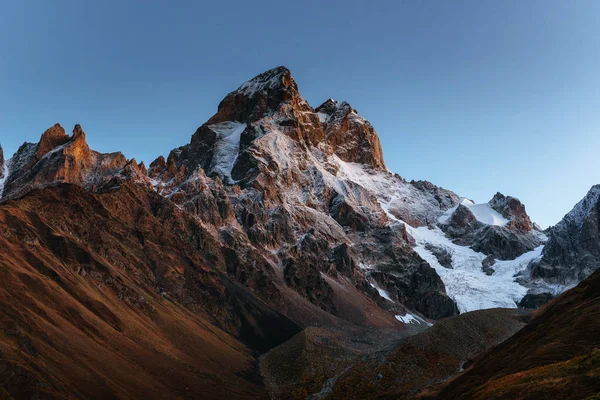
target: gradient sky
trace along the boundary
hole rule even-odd
[[[149,161],[188,141],[192,133],[215,112],[219,101],[243,82],[266,69],[283,64],[291,70],[303,96],[315,107],[330,97],[347,101],[374,125],[380,136],[388,168],[408,179],[425,179],[479,202],[488,201],[497,190],[521,198],[532,218],[543,226],[555,224],[600,178],[600,1],[529,0],[525,1],[435,1],[431,0],[359,1],[107,1],[1,1],[0,6],[0,141],[9,157],[23,141],[37,141],[44,130],[59,121],[69,132],[75,123],[82,123],[91,147],[102,152],[121,151],[129,158]]]

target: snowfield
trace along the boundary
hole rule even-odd
[[[432,326],[433,325],[417,315],[409,313],[404,314],[406,315],[396,315],[395,318],[399,321],[405,324],[424,324],[428,326]]]
[[[210,169],[222,177],[228,179],[228,182],[234,182],[231,176],[232,170],[239,153],[239,148],[241,135],[246,128],[246,124],[233,121],[228,121],[211,125],[208,127],[216,133],[217,137],[215,145],[213,158]]]
[[[398,176],[388,171],[372,170],[361,164],[342,161],[335,155],[331,158],[338,168],[338,177],[344,180],[354,182],[374,194],[382,208],[391,220],[398,221],[397,215],[412,215],[424,221],[434,222],[444,213],[445,209],[441,209],[439,201],[431,194],[418,189]]]
[[[518,302],[527,294],[528,288],[516,282],[515,275],[526,270],[529,262],[540,259],[543,245],[514,259],[505,261],[497,260],[492,267],[495,272],[488,276],[482,269],[482,262],[486,255],[474,251],[469,247],[457,245],[450,241],[438,227],[431,229],[427,227],[414,228],[405,224],[408,232],[416,241],[415,251],[434,268],[442,280],[450,297],[455,300],[461,313],[474,310],[500,307],[505,308],[516,308]],[[428,244],[443,248],[452,255],[452,269],[446,268],[441,265],[433,253],[425,248]]]
[[[543,245],[513,260],[505,261],[497,260],[491,268],[496,272],[488,276],[482,269],[482,261],[487,257],[482,253],[476,252],[469,247],[455,244],[438,228],[423,227],[415,228],[395,216],[393,211],[402,208],[410,208],[415,215],[423,216],[430,221],[446,222],[457,209],[458,205],[445,211],[440,209],[436,201],[427,193],[423,192],[388,172],[371,170],[360,164],[345,162],[334,155],[330,160],[338,167],[338,173],[334,176],[322,170],[323,174],[331,181],[329,185],[339,188],[345,186],[344,182],[350,181],[358,184],[373,194],[388,217],[392,226],[405,225],[408,232],[416,241],[415,251],[434,268],[444,283],[448,296],[455,300],[461,313],[480,309],[495,308],[516,308],[518,302],[528,293],[528,288],[516,281],[516,275],[525,271],[529,263],[540,258]],[[487,204],[475,204],[471,201],[463,198],[459,203],[468,208],[479,221],[487,225],[505,226],[509,221]],[[443,267],[432,252],[426,248],[432,246],[448,251],[452,258],[452,269]],[[383,298],[390,299],[386,292],[374,286]],[[409,317],[403,316],[401,322],[410,323]]]
[[[487,203],[475,204],[470,200],[463,198],[460,204],[468,208],[478,221],[488,225],[505,226],[509,221],[496,211]],[[458,207],[458,205],[450,209],[441,216],[438,220],[439,223],[446,223],[452,216]]]

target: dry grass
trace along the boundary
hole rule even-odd
[[[476,400],[513,399],[518,400],[528,400],[547,399],[550,394],[554,400],[569,399],[590,399],[597,398],[600,391],[600,350],[596,349],[589,354],[568,361],[552,364],[513,374],[489,381],[476,390],[470,398]]]

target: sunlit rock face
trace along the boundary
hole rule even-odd
[[[267,249],[275,256],[285,284],[328,312],[336,313],[335,296],[327,279],[348,280],[357,289],[376,301],[381,298],[375,287],[390,293],[393,302],[382,302],[385,309],[393,309],[401,304],[434,318],[456,314],[456,305],[444,294],[444,286],[435,272],[412,251],[409,237],[395,216],[413,216],[411,222],[422,225],[429,216],[433,220],[447,208],[453,206],[459,197],[448,191],[443,192],[444,201],[434,199],[443,190],[433,186],[413,185],[387,171],[378,137],[372,126],[347,103],[329,99],[315,110],[301,97],[296,83],[287,68],[279,67],[256,76],[226,96],[219,105],[217,113],[194,133],[189,144],[172,150],[167,159],[159,158],[150,164],[149,174],[157,190],[217,229],[235,231],[232,237],[260,251]],[[344,262],[338,261],[340,246],[345,246]],[[409,205],[419,203],[415,212]]]
[[[16,198],[32,190],[64,183],[69,183],[85,187],[90,189],[109,180],[126,166],[127,161],[121,153],[102,154],[90,149],[86,141],[85,134],[79,125],[75,125],[72,136],[67,135],[64,130],[59,124],[56,124],[43,133],[38,143],[24,143],[10,160],[8,167],[9,172],[6,178],[2,195],[2,199]]]
[[[497,193],[489,203],[475,204],[427,181],[408,181],[387,170],[378,136],[371,124],[347,103],[329,99],[315,109],[303,98],[288,68],[278,66],[251,79],[223,98],[214,115],[194,132],[189,143],[170,151],[167,157],[160,156],[148,166],[126,159],[121,153],[101,154],[90,149],[79,124],[69,136],[58,123],[46,131],[37,144],[25,143],[9,161],[3,163],[2,200],[17,198],[32,190],[64,183],[78,185],[92,192],[117,190],[128,181],[154,192],[203,224],[214,240],[227,249],[227,273],[271,302],[280,300],[292,292],[331,315],[349,315],[340,302],[339,284],[363,295],[366,302],[386,315],[384,324],[398,324],[394,317],[408,309],[430,318],[440,318],[458,313],[455,301],[446,293],[449,284],[455,292],[470,293],[467,280],[458,278],[463,267],[477,264],[476,281],[495,278],[499,274],[494,262],[516,260],[512,267],[517,273],[525,268],[519,258],[534,259],[546,238],[532,222],[519,199]],[[506,290],[506,297],[493,304],[516,305],[522,297],[521,288]],[[484,305],[477,300],[466,302],[465,310]],[[468,255],[469,263],[460,263],[461,255]]]

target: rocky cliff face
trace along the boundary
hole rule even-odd
[[[2,148],[0,145],[0,200],[2,197],[5,182],[8,175],[8,166],[6,161],[4,157],[4,153]]]
[[[533,278],[540,278],[548,282],[564,285],[571,285],[584,279],[600,267],[600,184],[592,187],[583,199],[556,225],[549,229],[549,240],[543,251],[542,259],[531,266],[531,273]]]
[[[458,313],[455,300],[470,281],[456,279],[465,265],[478,265],[475,273],[497,278],[493,264],[522,257],[531,260],[544,238],[531,222],[519,200],[498,194],[487,205],[475,205],[450,191],[421,180],[409,182],[387,170],[376,130],[347,103],[330,99],[314,109],[302,98],[297,85],[287,68],[278,67],[257,76],[230,93],[219,104],[217,112],[192,135],[191,142],[171,151],[166,159],[162,156],[153,161],[147,170],[143,163],[127,160],[121,153],[101,154],[90,149],[78,124],[70,137],[56,124],[43,134],[38,144],[25,143],[5,165],[2,200],[15,199],[34,189],[70,182],[93,192],[116,190],[127,182],[151,190],[202,224],[214,241],[226,249],[222,251],[228,275],[279,308],[287,296],[297,296],[326,313],[353,322],[395,326],[398,322],[394,317],[409,310],[434,320]],[[363,311],[375,307],[377,317],[368,317],[366,312],[352,313],[342,299],[341,287],[360,296]],[[510,297],[492,302],[490,306],[515,305],[522,290],[510,286]],[[297,309],[286,311],[302,325],[310,319]],[[521,258],[508,266],[518,272],[524,261]],[[494,291],[492,282],[481,285]],[[452,287],[452,299],[446,291]]]
[[[525,207],[518,198],[510,196],[506,196],[498,192],[494,196],[488,203],[491,208],[501,214],[505,218],[509,220],[508,227],[511,229],[522,232],[529,232],[536,228],[530,219],[530,218],[526,212]]]
[[[440,278],[410,248],[409,238],[403,229],[391,229],[390,223],[395,217],[382,207],[381,201],[400,202],[391,196],[395,190],[401,190],[418,198],[431,198],[431,206],[421,203],[432,214],[440,214],[458,197],[446,191],[444,198],[436,199],[442,190],[433,186],[425,187],[410,184],[386,171],[379,141],[373,127],[346,103],[329,100],[315,110],[300,96],[296,84],[287,69],[280,67],[260,75],[242,85],[222,101],[216,114],[195,132],[189,144],[172,151],[166,161],[160,158],[151,163],[149,172],[158,191],[218,229],[235,229],[235,239],[247,242],[259,252],[268,251],[278,266],[287,285],[323,309],[336,314],[330,280],[345,280],[377,301],[381,292],[391,299],[390,306],[397,301],[430,317],[435,318],[456,314],[456,307],[446,295]]]
[[[38,144],[26,143],[21,146],[12,158],[8,167],[8,173],[3,186],[2,199],[16,198],[34,189],[64,183],[71,183],[91,189],[98,185],[103,184],[105,179],[112,177],[124,168],[127,161],[121,153],[103,154],[90,150],[85,138],[85,134],[79,125],[75,126],[72,136],[68,136],[60,125],[56,124],[43,133]]]
[[[454,210],[450,210],[440,221],[440,228],[458,244],[469,246],[475,251],[500,260],[512,260],[527,252],[531,251],[544,243],[546,239],[542,232],[532,223],[526,212],[523,204],[516,198],[498,193],[486,204],[476,205],[466,199]]]
[[[178,353],[182,334],[208,353],[202,358],[180,356],[172,367],[189,369],[181,379],[142,368],[134,386],[121,380],[101,379],[104,397],[132,398],[153,392],[145,383],[150,378],[179,395],[182,381],[198,396],[217,379],[200,371],[205,364],[220,370],[232,359],[245,365],[227,370],[227,378],[240,383],[234,397],[263,395],[256,383],[256,355],[275,347],[303,329],[316,327],[315,341],[334,333],[354,356],[374,349],[352,341],[355,334],[369,342],[384,337],[387,351],[395,339],[427,329],[434,321],[467,311],[490,308],[536,305],[549,296],[526,295],[528,280],[515,281],[529,266],[532,276],[549,280],[579,280],[595,268],[598,253],[598,218],[600,190],[596,187],[551,233],[550,243],[541,253],[545,237],[531,221],[519,199],[497,193],[489,203],[476,204],[427,181],[408,181],[386,168],[377,132],[348,103],[329,100],[314,109],[303,99],[288,69],[280,66],[255,77],[224,97],[215,114],[192,135],[190,142],[145,166],[119,153],[102,154],[90,149],[79,124],[69,136],[58,123],[43,133],[38,143],[24,143],[8,161],[0,151],[0,248],[7,257],[0,258],[2,280],[11,281],[10,289],[0,302],[9,311],[2,322],[19,321],[9,335],[0,330],[0,362],[5,347],[13,359],[1,365],[11,378],[26,370],[25,380],[50,389],[26,393],[51,398],[53,392],[92,393],[79,372],[87,363],[77,361],[69,371],[53,350],[53,342],[65,342],[61,328],[83,348],[97,353],[99,340],[108,356],[91,360],[105,373],[118,357],[121,369],[171,357],[170,348]],[[470,350],[446,365],[451,369],[476,352]],[[488,317],[471,319],[487,330]],[[48,328],[45,321],[60,322],[61,329]],[[21,379],[10,383],[18,392]],[[326,373],[337,375],[339,364]],[[151,337],[138,348],[133,344]],[[121,361],[119,348],[128,353]],[[215,345],[214,336],[226,339]],[[323,376],[313,376],[316,386]],[[202,374],[199,384],[191,378]],[[478,351],[491,344],[483,341]],[[442,379],[437,374],[426,382]],[[40,366],[51,366],[46,374]]]
[[[266,301],[279,304],[291,291],[327,313],[354,322],[360,321],[391,326],[400,324],[393,316],[411,309],[433,319],[458,313],[455,304],[445,293],[444,285],[433,269],[413,251],[406,230],[395,221],[403,216],[417,224],[424,224],[454,204],[458,196],[427,183],[409,183],[387,171],[377,135],[373,127],[346,103],[329,100],[315,110],[300,96],[296,83],[287,68],[279,67],[259,75],[226,96],[215,114],[193,134],[190,143],[171,151],[167,159],[160,157],[147,169],[119,153],[101,154],[89,149],[80,126],[69,137],[58,124],[45,132],[37,144],[25,143],[12,158],[3,193],[3,200],[17,198],[34,189],[65,183],[81,186],[93,192],[116,190],[127,181],[154,191],[203,224],[214,240],[228,250],[223,250],[227,273]],[[347,312],[350,306],[340,299],[339,287],[365,297],[358,304],[380,310],[371,314]],[[296,319],[303,325],[308,317],[296,314]],[[288,310],[290,316],[300,311]]]

